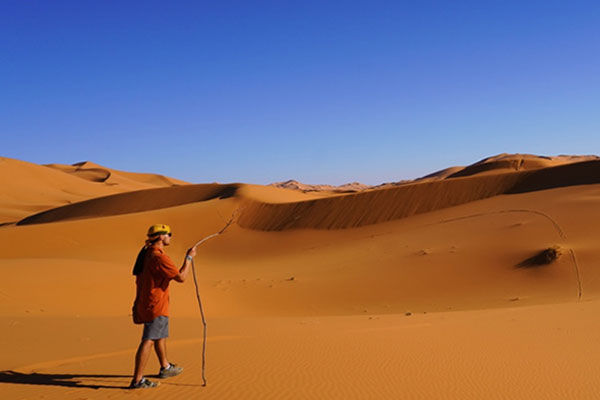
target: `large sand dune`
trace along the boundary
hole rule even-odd
[[[50,209],[59,206],[106,195],[144,189],[187,184],[182,181],[160,175],[134,173],[112,170],[90,162],[79,163],[72,165],[53,164],[47,165],[39,165],[9,158],[0,157],[0,185],[1,189],[0,204],[0,224],[15,222],[36,212]]]
[[[153,186],[163,186],[184,185],[188,182],[158,174],[144,173],[137,173],[117,170],[108,168],[89,161],[85,161],[70,165],[60,164],[48,164],[47,167],[53,168],[76,176],[80,178],[96,182],[104,182],[110,185],[126,185],[131,188]]]
[[[273,204],[261,202],[253,202],[248,205],[240,221],[241,225],[252,229],[279,230],[300,228],[323,229],[335,229],[356,227],[388,221],[437,210],[504,194],[511,194],[576,185],[600,183],[600,159],[535,170],[477,176],[467,179],[451,179],[407,184],[396,187],[378,189],[359,193],[287,204]]]
[[[99,193],[83,201],[21,218],[20,224],[0,226],[0,267],[5,278],[0,288],[1,351],[0,398],[16,399],[128,398],[135,394],[121,388],[129,383],[139,331],[128,315],[134,291],[131,267],[148,225],[159,222],[171,224],[175,235],[168,252],[179,265],[186,248],[199,239],[219,230],[237,210],[240,219],[226,233],[203,244],[195,261],[208,320],[208,387],[200,387],[201,330],[193,283],[172,284],[172,324],[169,357],[185,366],[184,375],[165,381],[160,388],[142,394],[147,398],[282,399],[336,398],[351,399],[591,399],[599,397],[597,333],[600,327],[600,271],[596,267],[600,254],[600,162],[577,159],[561,164],[530,161],[539,167],[493,170],[346,194],[322,195],[254,185],[193,185],[139,189],[123,193]],[[55,171],[78,181],[81,189],[106,182],[96,165],[82,172]],[[547,248],[560,248],[560,256],[548,265],[526,262]],[[151,359],[148,374],[157,367]]]

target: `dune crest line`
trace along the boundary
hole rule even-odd
[[[241,227],[249,229],[269,231],[281,231],[291,229],[345,229],[380,223],[434,211],[496,196],[516,194],[570,186],[600,183],[600,161],[594,160],[547,168],[495,174],[407,184],[395,187],[290,203],[267,203],[246,199],[245,209],[239,221]]]
[[[101,217],[147,211],[205,201],[217,198],[226,198],[234,196],[240,185],[234,184],[227,185],[213,184],[202,184],[198,185],[191,185],[140,190],[95,198],[55,208],[29,216],[19,221],[16,225],[27,225],[88,218]]]
[[[239,225],[247,229],[269,231],[281,231],[291,229],[345,229],[380,223],[451,207],[500,195],[508,195],[570,186],[600,183],[600,159],[538,169],[461,177],[441,180],[409,183],[393,187],[374,189],[353,193],[292,202],[272,203],[246,195],[239,190],[244,184],[202,184],[141,190],[105,196],[59,207],[29,216],[19,221],[16,225],[24,225],[117,215],[154,210],[210,200],[234,197],[241,200],[244,211],[239,218]]]

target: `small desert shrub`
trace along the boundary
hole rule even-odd
[[[518,264],[518,267],[530,267],[541,266],[550,264],[560,257],[562,254],[561,250],[559,246],[554,246],[549,248],[545,249],[533,256],[525,260]]]

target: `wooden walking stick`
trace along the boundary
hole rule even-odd
[[[192,267],[193,277],[199,309],[200,310],[203,327],[203,336],[202,359],[202,374],[203,386],[207,385],[205,374],[206,346],[207,329],[207,325],[205,316],[200,296],[195,267],[193,259],[192,260]],[[231,219],[227,222],[225,226],[218,232],[210,235],[202,239],[195,244],[192,248],[195,248],[208,240],[224,233],[227,229],[234,221],[238,210],[236,209],[232,215]]]

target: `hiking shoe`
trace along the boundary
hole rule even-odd
[[[157,387],[160,383],[156,382],[153,382],[144,377],[140,380],[140,381],[136,383],[132,381],[129,387],[131,389],[140,389],[153,388]]]
[[[183,368],[174,364],[170,363],[169,362],[169,366],[165,368],[161,367],[158,377],[162,379],[170,377],[176,376],[183,372]]]

